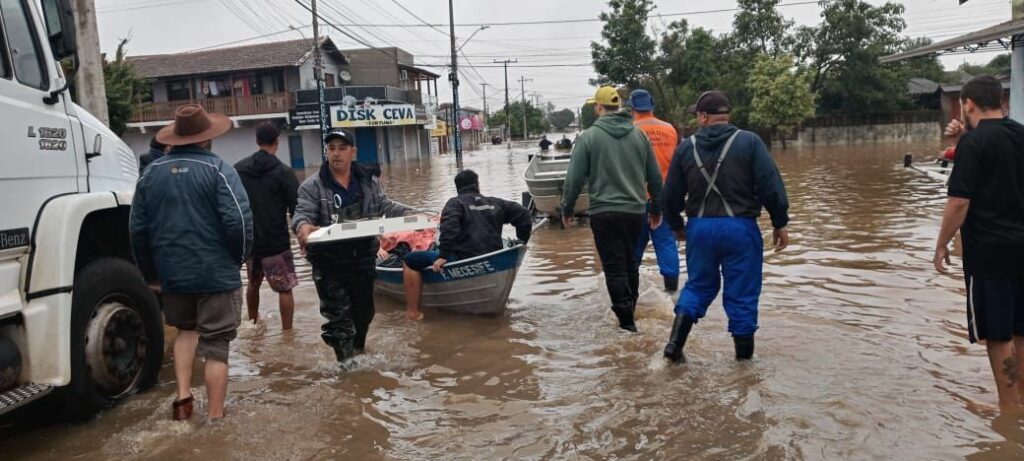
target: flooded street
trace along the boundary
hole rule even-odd
[[[367,348],[354,371],[340,372],[319,335],[320,317],[307,266],[302,267],[294,332],[281,333],[275,296],[265,286],[262,310],[266,324],[245,324],[232,348],[227,418],[215,424],[170,422],[173,371],[168,357],[158,386],[85,424],[26,422],[0,428],[0,447],[4,460],[85,459],[223,459],[256,460],[327,459],[957,459],[988,460],[1024,458],[1024,431],[1020,420],[997,416],[995,391],[983,346],[968,347],[962,278],[937,275],[930,262],[945,194],[941,184],[901,167],[903,154],[914,151],[920,159],[939,146],[881,146],[775,150],[790,196],[792,245],[782,254],[767,253],[756,357],[751,363],[736,363],[719,299],[686,344],[687,365],[667,367],[660,356],[671,324],[674,296],[664,293],[651,250],[645,257],[636,335],[617,329],[596,263],[590,229],[582,224],[565,231],[545,225],[534,234],[505,315],[497,318],[463,317],[428,311],[424,323],[407,322],[401,305],[380,297]],[[385,187],[393,198],[419,208],[438,210],[453,193],[454,159],[448,156],[384,167]],[[488,147],[466,154],[465,166],[479,172],[483,193],[518,201],[525,187],[521,176],[533,148]]]

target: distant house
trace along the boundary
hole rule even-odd
[[[907,84],[907,92],[917,109],[936,110],[940,109],[939,83],[923,78],[911,78]]]
[[[232,163],[256,151],[254,126],[263,121],[270,121],[284,127],[279,157],[296,169],[315,167],[322,163],[322,144],[320,136],[312,41],[301,39],[192,52],[132,57],[128,58],[140,76],[152,80],[152,99],[135,106],[129,124],[130,132],[123,137],[138,151],[144,151],[154,131],[172,122],[175,108],[187,103],[200,103],[209,111],[229,115],[236,129],[215,141],[214,151]],[[319,43],[324,69],[325,102],[330,119],[327,124],[351,130],[356,134],[360,162],[379,163],[427,155],[427,133],[423,133],[427,119],[419,84],[405,88],[368,80],[356,81],[353,75],[359,67],[370,65],[353,61],[328,38],[322,38]],[[382,114],[386,108],[390,119],[374,123],[362,117],[340,120],[351,112]]]
[[[482,110],[469,106],[459,107],[459,115],[458,120],[463,146],[463,150],[476,150],[484,139],[485,135],[485,122]],[[455,121],[452,117],[452,103],[444,103],[439,106],[438,113],[438,118],[447,122],[449,128],[439,141],[439,147],[441,152],[448,152],[452,134],[451,124]]]
[[[940,86],[939,92],[941,99],[941,107],[943,120],[947,121],[961,116],[961,108],[960,95],[963,85],[962,83],[959,84],[945,84]],[[1003,92],[1002,103],[1004,114],[1009,114],[1010,81],[1008,77],[999,77],[1002,81]]]

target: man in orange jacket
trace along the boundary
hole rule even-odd
[[[639,89],[632,92],[628,101],[634,118],[634,125],[642,130],[651,141],[659,168],[664,179],[678,143],[678,134],[674,126],[653,116],[654,105],[652,96],[647,90]],[[664,221],[655,229],[646,228],[636,248],[637,260],[641,261],[649,241],[653,241],[660,272],[663,277],[665,289],[670,292],[678,289],[680,266],[678,244],[669,226]]]

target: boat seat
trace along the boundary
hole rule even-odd
[[[564,171],[537,172],[533,174],[537,177],[548,177],[561,176],[565,176],[567,172],[563,170]]]

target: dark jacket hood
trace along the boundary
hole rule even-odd
[[[719,124],[702,127],[696,134],[696,139],[699,145],[700,151],[715,151],[719,149],[738,128],[733,125],[727,124]]]
[[[479,184],[472,184],[470,185],[466,185],[457,188],[457,193],[461,195],[461,194],[474,193],[479,194]]]
[[[154,148],[150,148],[148,152],[150,156],[150,161],[154,161],[164,156],[165,154],[164,150]]]
[[[594,126],[606,132],[613,137],[617,139],[624,137],[631,132],[634,128],[632,116],[628,111],[620,111],[614,113],[603,115],[594,124]]]
[[[265,151],[260,150],[248,158],[242,161],[236,166],[236,170],[242,175],[256,178],[263,177],[283,164],[277,157]]]

